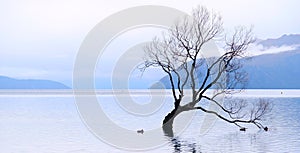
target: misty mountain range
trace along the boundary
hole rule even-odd
[[[296,45],[300,45],[300,34],[296,34],[286,35],[286,34],[284,35],[279,38],[275,39],[271,39],[261,40],[256,43],[259,45],[261,45],[266,48],[275,47],[287,46]]]
[[[242,69],[247,72],[247,82],[245,85],[245,89],[300,89],[300,43],[300,35],[284,35],[277,39],[271,39],[261,40],[256,43],[256,45],[261,45],[264,49],[280,47],[285,46],[297,46],[292,50],[270,54],[264,54],[256,56],[245,58],[247,59],[242,59],[243,67]],[[161,84],[160,86],[159,83],[164,84],[165,88],[170,89],[171,87],[168,76],[166,76],[161,79],[151,88],[161,88]]]
[[[275,54],[266,54],[253,57],[249,59],[243,60],[243,68],[241,68],[247,72],[247,81],[245,85],[245,89],[300,89],[300,82],[299,78],[300,74],[300,68],[297,66],[300,66],[300,49],[298,48],[297,50],[284,52]],[[164,76],[159,82],[163,84],[167,89],[171,88],[168,76]],[[161,88],[156,85],[154,85],[153,88]]]
[[[264,54],[256,56],[250,57],[250,59],[244,61],[243,65],[243,69],[248,73],[248,82],[246,85],[246,89],[300,89],[300,48],[300,34],[294,34],[290,35],[284,35],[276,39],[271,39],[261,40],[255,43],[261,46],[265,49],[271,48],[275,48],[285,46],[293,46],[293,49],[286,51],[277,53],[269,54]],[[70,87],[58,82],[49,80],[27,79],[17,79],[11,78],[4,76],[0,76],[0,89],[69,89]],[[166,76],[157,81],[163,84],[166,88],[170,88],[170,84],[168,80],[167,76]],[[144,87],[141,83],[141,88],[145,89],[148,87]]]
[[[16,79],[3,76],[0,76],[0,89],[69,89],[71,88],[61,83],[55,81],[47,80],[29,79]]]

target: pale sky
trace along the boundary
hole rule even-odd
[[[121,10],[135,6],[148,5],[161,5],[175,8],[190,14],[192,9],[198,5],[204,5],[208,8],[220,13],[223,17],[225,29],[231,29],[236,25],[254,26],[254,33],[257,37],[262,39],[269,38],[277,38],[284,34],[300,34],[300,21],[299,17],[300,11],[300,2],[295,0],[210,0],[135,0],[111,0],[109,1],[95,0],[22,0],[0,0],[0,18],[1,22],[0,27],[0,75],[8,76],[18,78],[37,78],[54,80],[59,81],[71,86],[73,64],[81,43],[89,31],[98,23],[105,18]]]

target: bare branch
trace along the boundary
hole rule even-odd
[[[260,120],[271,110],[270,103],[264,100],[261,100],[250,108],[248,104],[242,100],[232,100],[223,104],[217,100],[217,96],[225,94],[232,94],[236,92],[235,88],[243,89],[247,80],[247,74],[242,69],[242,64],[241,59],[244,55],[248,47],[254,40],[251,28],[237,27],[231,37],[225,36],[225,52],[219,57],[210,57],[205,59],[201,56],[204,45],[222,35],[223,29],[223,23],[220,15],[207,9],[207,8],[199,6],[198,8],[194,9],[191,16],[187,16],[178,22],[159,38],[154,38],[152,42],[145,47],[145,59],[143,71],[149,67],[159,67],[167,74],[171,87],[175,109],[165,117],[164,124],[181,112],[191,110],[201,110],[204,112],[216,115],[219,118],[230,123],[232,123],[242,128],[241,123],[250,123],[255,125],[259,128],[264,128]],[[218,106],[222,112],[221,113],[199,106],[202,99],[207,100],[213,104]],[[184,90],[188,87],[192,90],[192,98],[190,102],[184,105],[180,105],[181,101],[184,96]],[[213,88],[216,92],[211,96],[207,96],[207,91]]]

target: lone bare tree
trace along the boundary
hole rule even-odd
[[[171,87],[174,103],[174,109],[166,115],[163,121],[163,130],[172,130],[174,118],[181,113],[186,111],[197,110],[212,114],[220,119],[238,126],[242,131],[247,129],[243,126],[247,123],[256,125],[259,129],[269,130],[260,121],[271,109],[270,103],[265,100],[260,100],[251,106],[243,100],[229,100],[225,102],[218,101],[218,96],[224,95],[231,95],[236,92],[235,87],[242,87],[246,82],[246,73],[242,71],[242,64],[241,59],[248,47],[254,40],[251,30],[242,27],[236,28],[232,36],[223,37],[225,42],[224,53],[217,57],[203,57],[203,46],[216,38],[220,38],[223,34],[223,27],[222,18],[216,13],[208,11],[207,8],[200,6],[192,11],[192,17],[185,17],[171,28],[160,38],[156,37],[150,44],[145,47],[146,56],[143,68],[154,67],[159,67],[167,74]],[[220,111],[211,110],[201,105],[200,101],[207,100],[218,107]],[[187,90],[191,90],[192,95],[189,102],[183,104],[182,100]],[[206,92],[213,88],[216,91],[211,95]]]

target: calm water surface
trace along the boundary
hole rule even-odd
[[[69,153],[84,152],[90,153],[107,152],[130,152],[115,148],[101,141],[92,134],[82,122],[77,111],[74,96],[59,96],[61,97],[49,96],[0,96],[0,152],[9,152],[13,153],[26,152],[65,152]],[[259,130],[255,127],[250,126],[246,132],[240,132],[238,128],[225,122],[219,120],[214,123],[206,133],[201,133],[199,128],[203,125],[204,114],[198,111],[189,126],[181,133],[172,138],[161,135],[166,143],[146,152],[276,152],[280,153],[285,152],[300,152],[300,98],[268,98],[274,105],[273,110],[266,124],[271,129],[267,132]],[[129,113],[120,106],[115,97],[108,95],[98,96],[99,103],[109,118],[120,126],[134,131],[142,128],[146,131],[151,129],[160,128],[163,117],[172,109],[172,103],[163,102],[152,114],[144,116]],[[133,99],[142,103],[147,103],[148,95],[139,95],[133,96]],[[250,98],[246,98],[251,101],[256,100],[256,98]],[[171,97],[167,96],[166,101],[170,101]]]

